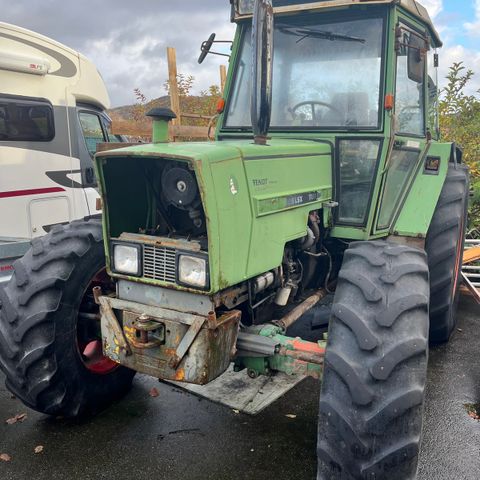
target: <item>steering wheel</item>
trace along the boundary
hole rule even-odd
[[[337,115],[340,120],[343,115],[337,108],[330,104],[325,102],[312,100],[307,100],[309,101],[304,101],[297,104],[289,110],[293,117],[296,119],[297,115],[296,111],[301,108],[307,105],[311,106],[312,116],[312,123],[317,126],[317,120],[315,110],[315,106],[319,106],[326,107]]]

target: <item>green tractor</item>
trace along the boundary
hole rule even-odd
[[[250,376],[279,372],[312,376],[321,380],[318,432],[318,479],[408,479],[416,476],[421,435],[429,342],[446,342],[454,329],[470,177],[456,144],[439,142],[435,73],[441,42],[425,9],[414,0],[232,0],[232,20],[237,24],[223,106],[214,143],[168,143],[168,123],[175,115],[169,110],[153,110],[153,142],[96,154],[96,171],[103,202],[103,216],[54,227],[46,237],[33,240],[31,250],[15,265],[15,274],[0,295],[0,358],[8,389],[32,409],[52,415],[73,416],[94,414],[127,391],[137,370],[157,378],[203,385],[222,375],[233,361],[236,370],[247,369]],[[329,329],[314,342],[288,336],[290,327],[333,291]],[[214,43],[213,36],[202,45],[202,61]]]

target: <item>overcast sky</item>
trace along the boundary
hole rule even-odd
[[[210,84],[219,83],[219,65],[227,60],[223,57],[209,56],[202,65],[197,65],[200,43],[215,31],[218,39],[233,39],[234,27],[230,22],[229,0],[44,0],[0,0],[0,20],[34,30],[63,43],[87,56],[95,63],[105,79],[114,106],[134,103],[134,88],[140,88],[149,99],[166,94],[163,85],[168,75],[166,61],[166,46],[176,47],[179,72],[194,75],[196,80],[196,91],[207,89]],[[463,61],[476,72],[475,89],[480,88],[480,0],[422,0],[423,4],[428,8],[445,43],[442,53],[442,77],[453,61]]]

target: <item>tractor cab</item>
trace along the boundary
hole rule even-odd
[[[434,72],[428,75],[427,62],[435,69],[439,66],[436,51],[442,44],[425,8],[413,0],[357,2],[347,0],[322,2],[291,1],[273,0],[272,7],[271,37],[273,58],[269,59],[271,70],[270,105],[262,111],[271,113],[268,135],[272,138],[298,138],[331,142],[335,168],[335,200],[339,205],[334,214],[334,235],[350,238],[363,238],[367,235],[383,235],[395,230],[398,211],[414,170],[431,147],[431,140],[438,137],[437,92]],[[232,18],[238,25],[233,49],[225,112],[220,122],[218,139],[242,138],[252,134],[250,100],[254,93],[250,72],[252,68],[252,31],[253,1],[232,1]],[[432,174],[438,173],[439,161],[425,158],[425,169]],[[425,234],[428,222],[418,228]]]

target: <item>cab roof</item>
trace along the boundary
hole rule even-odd
[[[415,0],[401,0],[400,4],[404,8],[418,17],[428,26],[433,37],[435,46],[441,47],[443,44],[437,31],[426,8],[417,1]],[[399,0],[390,0],[390,3],[395,3]]]
[[[284,13],[306,10],[319,9],[329,9],[334,8],[364,4],[390,4],[399,5],[407,11],[412,14],[426,25],[429,30],[432,37],[434,46],[437,47],[442,47],[442,42],[438,33],[435,28],[427,9],[416,0],[324,0],[320,1],[310,0],[299,1],[297,0],[290,5],[285,5],[285,1],[281,2],[282,6],[275,6],[276,2],[273,0],[274,12],[279,14]],[[251,17],[251,14],[247,15],[242,15],[237,12],[235,16],[236,19]]]

